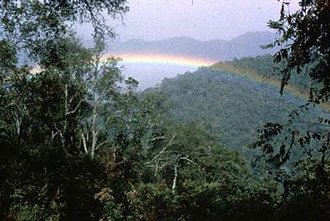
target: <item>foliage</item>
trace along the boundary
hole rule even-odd
[[[261,149],[262,155],[257,158],[264,162],[267,170],[282,186],[284,200],[281,206],[282,210],[281,219],[326,220],[329,212],[328,203],[328,178],[329,144],[328,116],[316,114],[310,118],[306,118],[306,113],[310,111],[312,104],[327,103],[329,95],[329,83],[328,79],[329,73],[329,1],[299,1],[299,9],[291,14],[289,8],[292,1],[282,1],[281,15],[278,21],[270,21],[269,26],[279,32],[280,36],[270,47],[277,45],[282,47],[274,56],[274,61],[281,64],[281,93],[291,79],[296,79],[309,90],[309,103],[299,106],[289,114],[287,121],[266,124],[260,131],[260,136],[253,146]]]
[[[280,38],[271,45],[268,46],[281,45],[282,48],[275,54],[274,58],[276,62],[285,61],[286,65],[282,70],[282,83],[281,92],[287,84],[294,70],[297,71],[296,74],[300,74],[303,69],[307,67],[309,69],[308,74],[312,80],[310,90],[310,99],[314,102],[327,101],[329,94],[329,78],[329,65],[330,59],[329,50],[330,46],[329,41],[329,24],[330,19],[329,2],[328,0],[315,1],[299,1],[299,9],[294,12],[290,11],[291,0],[286,1],[282,1],[282,7],[280,17],[277,21],[269,21],[269,27],[275,29],[280,34]]]
[[[242,72],[246,72],[255,73],[258,77],[263,78],[263,80],[271,82],[273,80],[280,83],[282,78],[281,71],[286,65],[285,61],[277,63],[273,62],[273,55],[262,55],[264,56],[250,57],[246,57],[239,59],[235,59],[232,61],[225,62],[228,64],[233,66],[238,69]],[[306,68],[301,70],[301,71],[298,75],[296,71],[292,70],[292,74],[290,78],[290,85],[299,91],[304,97],[308,98],[310,82],[311,80],[307,73],[308,69]]]
[[[286,208],[283,208],[283,213],[284,219],[300,219],[311,220],[315,219],[322,220],[327,220],[329,215],[330,210],[329,205],[330,198],[329,197],[329,174],[329,162],[323,162],[323,165],[316,161],[315,162],[305,161],[300,162],[298,167],[302,171],[296,179],[289,180],[286,186],[287,190],[285,195],[287,201]]]
[[[239,72],[227,70],[201,68],[201,69],[193,73],[187,73],[172,79],[165,79],[155,91],[162,94],[166,97],[165,104],[169,110],[167,115],[171,118],[181,122],[193,122],[198,124],[210,134],[217,137],[220,142],[228,147],[242,150],[255,140],[257,131],[265,123],[277,120],[284,123],[288,114],[294,110],[296,106],[305,104],[304,100],[289,93],[286,94],[281,97],[278,92],[278,88],[268,83],[267,78],[260,82],[254,80],[240,73],[247,73],[243,71]],[[253,59],[245,58],[234,61],[237,68],[243,68],[248,66],[251,71],[254,62],[254,72],[260,71],[260,77],[262,78],[261,71],[273,68],[266,66],[271,62],[271,58],[263,57]],[[310,113],[305,113],[306,119],[312,119],[314,115],[326,116],[325,112],[318,108],[314,108],[310,107]],[[260,60],[263,60],[267,64],[263,66]]]
[[[42,44],[48,39],[53,39],[59,37],[61,37],[68,32],[70,32],[72,24],[79,22],[82,23],[90,23],[94,26],[95,34],[100,37],[105,34],[109,34],[113,37],[113,32],[109,25],[108,25],[104,14],[116,18],[121,14],[127,12],[128,8],[126,4],[126,0],[113,0],[109,1],[99,0],[95,1],[85,0],[76,2],[71,0],[67,1],[54,0],[48,1],[16,1],[6,0],[1,2],[0,9],[1,28],[3,31],[1,37],[6,37],[12,40],[22,40],[21,44],[33,48]]]
[[[329,22],[329,1],[299,1],[299,9],[291,14],[290,9],[291,1],[282,1],[282,6],[279,21],[269,21],[269,26],[279,32],[280,38],[268,47],[279,45],[283,47],[274,55],[274,61],[281,64],[278,66],[281,71],[281,93],[291,77],[297,82],[300,88],[304,87],[309,90],[309,98],[310,102],[315,103],[326,102],[328,98],[328,82],[327,78],[328,74],[329,52],[328,30]],[[273,164],[276,168],[280,168],[293,158],[301,159],[317,157],[322,164],[329,156],[329,147],[328,143],[329,132],[327,128],[328,120],[328,116],[317,114],[312,115],[313,118],[306,117],[306,113],[311,109],[310,103],[298,107],[289,114],[287,122],[281,123],[272,123],[266,124],[260,132],[260,138],[254,145],[261,148],[269,163]],[[299,154],[297,154],[297,149],[300,149]]]

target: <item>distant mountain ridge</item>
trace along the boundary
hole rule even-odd
[[[276,36],[275,34],[268,32],[249,32],[230,40],[212,40],[204,41],[198,40],[188,37],[175,37],[157,41],[147,41],[139,39],[133,39],[122,43],[110,45],[111,53],[117,55],[131,53],[137,54],[141,53],[178,55],[198,57],[212,59],[216,61],[231,60],[235,58],[239,58],[249,56],[256,56],[274,52],[276,49],[263,50],[260,46],[271,43],[275,40]]]

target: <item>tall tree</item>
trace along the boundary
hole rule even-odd
[[[0,3],[0,110],[0,214],[0,220],[14,219],[23,220],[76,220],[97,220],[99,216],[98,210],[99,204],[94,198],[94,194],[100,189],[100,185],[106,180],[105,170],[99,162],[91,160],[80,154],[81,138],[79,131],[82,119],[86,119],[91,109],[86,99],[90,93],[86,84],[87,75],[92,72],[94,66],[93,51],[82,47],[80,43],[72,39],[72,26],[78,23],[91,23],[94,28],[95,39],[102,39],[107,36],[114,37],[113,31],[106,21],[105,15],[115,18],[128,10],[125,0],[69,1],[15,1],[7,0]],[[40,71],[33,71],[27,66],[41,66]],[[34,63],[28,63],[31,57]],[[25,60],[26,54],[30,58]]]

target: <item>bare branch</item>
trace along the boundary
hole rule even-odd
[[[172,145],[172,143],[174,140],[176,136],[175,135],[174,133],[171,139],[167,145],[155,156],[154,157],[151,161],[155,161],[158,157],[164,153],[168,147]]]
[[[82,98],[76,106],[74,110],[66,112],[65,114],[66,116],[74,113],[77,111],[81,103],[82,103]]]

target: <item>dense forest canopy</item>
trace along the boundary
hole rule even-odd
[[[312,112],[309,103],[292,110],[288,120],[280,113],[287,109],[287,105],[253,100],[255,87],[261,98],[267,99],[274,96],[275,89],[223,71],[202,68],[196,74],[188,74],[164,81],[160,88],[139,93],[135,92],[138,82],[131,78],[124,78],[115,58],[102,59],[106,36],[113,37],[113,31],[104,16],[115,18],[128,10],[126,0],[38,1],[15,1],[8,0],[0,2],[0,220],[223,220],[328,220],[330,213],[329,121],[320,108]],[[282,61],[282,88],[287,84],[291,74],[301,75],[304,65],[311,65],[295,84],[303,88],[312,81],[310,101],[315,103],[328,97],[329,46],[328,33],[329,2],[320,0],[310,1],[301,1],[299,10],[291,14],[285,9],[291,1],[284,1],[279,21],[270,22],[270,27],[280,30],[280,39],[274,43],[284,46],[275,56],[275,61]],[[265,118],[258,123],[266,125],[261,128],[253,146],[253,153],[258,155],[251,165],[247,157],[226,143],[221,131],[216,131],[218,124],[222,126],[225,118],[232,119],[232,126],[246,123],[255,124],[260,120],[237,111],[237,106],[244,105],[234,97],[246,95],[245,109],[265,116],[276,123],[267,123]],[[91,23],[94,28],[94,47],[85,48],[72,29],[73,25],[81,22]],[[261,72],[268,70],[271,63],[266,58],[245,59],[231,61],[236,65],[245,65]],[[244,131],[226,130],[233,133],[231,140],[244,140]],[[225,88],[230,85],[219,83],[226,80],[242,87],[241,91]],[[320,118],[311,126],[297,122],[298,118],[309,122],[315,116]],[[300,100],[292,95],[290,105],[297,105]],[[223,108],[221,98],[230,104],[228,111]],[[41,66],[40,70],[32,70],[31,63]],[[267,64],[260,66],[259,60],[264,59]],[[238,150],[244,142],[235,142]],[[22,52],[29,59],[21,59]],[[275,122],[282,117],[284,122]],[[258,105],[266,109],[255,109]],[[307,112],[306,117],[298,117]],[[206,115],[213,118],[205,119]]]
[[[298,107],[306,103],[306,89],[304,82],[296,81],[290,86],[295,86],[293,92],[287,91],[282,97],[279,93],[280,87],[280,77],[274,74],[271,55],[255,57],[236,59],[230,62],[220,63],[214,65],[209,68],[200,68],[197,72],[183,74],[171,79],[165,79],[155,90],[164,95],[168,99],[164,102],[169,107],[168,116],[177,121],[182,122],[198,123],[207,131],[214,136],[219,137],[220,142],[228,147],[246,151],[247,146],[253,142],[257,137],[257,130],[267,123],[272,121],[285,122],[289,114]],[[305,120],[315,120],[314,116],[323,117],[328,117],[327,112],[319,107],[311,107],[309,112],[304,113]],[[302,126],[302,122],[296,122]]]

